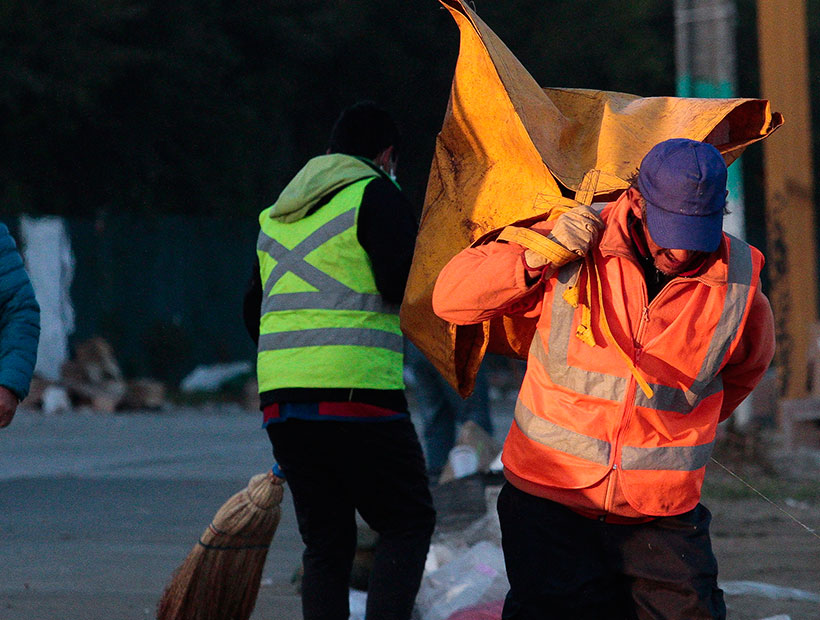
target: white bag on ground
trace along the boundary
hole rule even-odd
[[[509,587],[501,548],[491,542],[481,541],[458,554],[450,561],[434,571],[424,576],[416,601],[416,605],[422,620],[445,620],[456,611],[479,604],[500,600],[504,598]]]
[[[362,591],[350,588],[349,593],[349,605],[350,613],[349,620],[365,620],[367,599],[367,592]]]

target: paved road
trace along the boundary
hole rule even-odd
[[[267,437],[260,427],[259,414],[229,405],[148,413],[101,414],[83,410],[45,418],[40,412],[20,411],[10,427],[0,431],[0,620],[143,620],[154,617],[157,602],[173,570],[181,563],[222,503],[235,492],[245,487],[251,475],[265,471],[273,462]],[[290,495],[286,491],[281,520],[270,551],[253,619],[297,620],[301,617],[299,600],[289,580],[301,562],[302,544],[298,536]],[[511,416],[512,406],[505,402],[504,414],[494,411],[498,440],[505,435]]]
[[[173,570],[179,565],[224,500],[245,486],[251,475],[267,470],[273,462],[267,437],[259,427],[259,415],[232,406],[153,413],[103,415],[82,411],[45,418],[41,413],[21,411],[11,426],[0,433],[0,620],[141,620],[154,617],[156,603]],[[254,619],[295,620],[300,617],[298,599],[289,581],[300,560],[302,549],[289,496],[286,492],[282,518],[268,558]]]
[[[229,405],[151,412],[103,414],[80,410],[52,417],[22,409],[9,427],[0,431],[0,620],[142,620],[155,617],[156,604],[173,570],[180,564],[224,501],[247,484],[250,477],[269,468],[273,462],[267,435],[260,429],[260,414]],[[301,562],[302,544],[298,535],[290,494],[285,492],[281,520],[269,553],[253,620],[297,620],[301,618],[299,598],[289,580]],[[512,402],[493,400],[496,439],[502,441],[512,419]],[[407,393],[413,405],[412,390]]]

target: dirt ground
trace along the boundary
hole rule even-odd
[[[708,467],[702,502],[713,512],[712,539],[719,564],[720,580],[725,590],[729,617],[733,620],[760,620],[766,618],[787,616],[792,620],[820,620],[820,488],[820,450],[806,448],[785,450],[775,442],[765,445],[759,440],[755,448],[734,446],[727,440],[716,450],[715,459]],[[776,598],[768,597],[761,586],[752,586],[753,593],[738,593],[739,582],[753,582],[814,593],[815,600],[801,600],[784,590],[776,591]]]
[[[707,471],[702,500],[713,514],[711,529],[714,550],[719,564],[719,582],[725,593],[728,615],[731,620],[820,620],[820,446],[784,449],[773,428],[739,436],[723,431]],[[447,524],[447,499],[434,491],[434,500],[440,500],[438,534],[443,530],[456,533],[468,529],[469,525],[458,520]],[[463,489],[464,496],[471,494]]]
[[[712,535],[730,620],[820,620],[820,548],[820,450],[805,449],[785,451],[775,443],[766,447],[757,441],[754,448],[733,446],[731,440],[726,440],[716,449],[715,460],[708,468],[703,501],[713,513]],[[288,584],[280,583],[262,587],[253,618],[299,618],[298,597]],[[439,530],[453,528],[456,523],[441,523]],[[814,600],[800,599],[807,594],[814,594]],[[276,542],[270,552],[276,557]]]

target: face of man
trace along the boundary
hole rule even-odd
[[[632,210],[634,215],[641,221],[641,225],[650,255],[652,256],[655,267],[662,273],[672,276],[692,270],[709,253],[698,251],[665,248],[659,245],[653,240],[646,223],[645,206],[644,199],[636,189],[632,188]]]
[[[395,181],[396,177],[397,161],[397,157],[393,146],[390,146],[376,156],[373,161],[378,166],[389,176]]]
[[[672,276],[680,274],[691,270],[706,256],[707,252],[664,248],[656,244],[652,238],[646,223],[645,219],[642,218],[642,225],[648,248],[654,262],[656,269],[664,274]]]

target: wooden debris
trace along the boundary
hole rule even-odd
[[[67,388],[74,404],[85,404],[100,412],[113,412],[119,409],[159,408],[164,403],[166,394],[165,387],[161,382],[149,379],[139,379],[126,381],[110,345],[104,338],[94,337],[77,345],[75,358],[65,363],[62,368],[62,384]]]
[[[128,381],[126,391],[121,403],[121,407],[127,409],[157,409],[162,407],[166,401],[166,388],[163,382],[151,379],[142,378]]]

